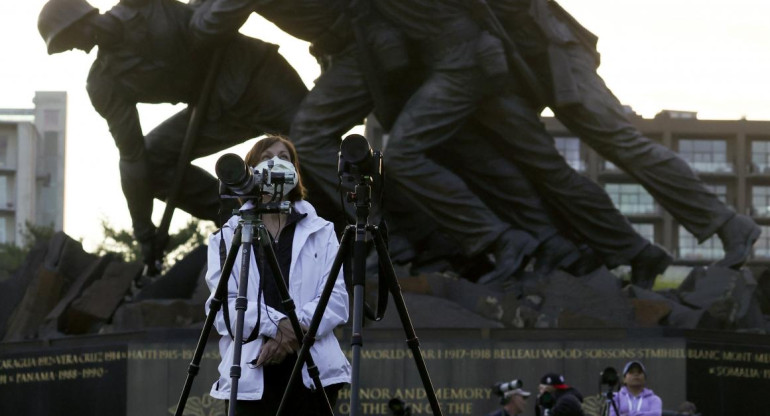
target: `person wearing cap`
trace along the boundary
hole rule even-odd
[[[527,398],[531,395],[531,393],[520,388],[515,388],[517,389],[510,390],[504,393],[500,401],[502,408],[487,415],[488,416],[516,416],[521,414],[524,412]]]
[[[646,388],[646,370],[643,364],[638,361],[630,361],[623,367],[623,386],[613,400],[618,413],[616,413],[615,408],[611,406],[609,415],[613,416],[661,416],[662,412],[662,400],[650,389]]]
[[[583,395],[576,389],[566,384],[564,376],[556,373],[547,373],[541,378],[539,386],[538,404],[536,407],[536,414],[540,416],[585,416],[582,408]]]

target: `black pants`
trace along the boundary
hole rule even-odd
[[[241,400],[236,402],[235,416],[267,416],[276,414],[290,378],[297,356],[294,354],[289,356],[280,364],[264,366],[264,390],[262,399],[253,401]],[[327,416],[326,412],[322,405],[322,396],[308,389],[300,382],[291,391],[283,414],[287,416]],[[335,406],[339,391],[343,387],[342,383],[323,387],[331,407]],[[229,404],[226,400],[226,409]]]

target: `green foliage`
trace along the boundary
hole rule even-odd
[[[209,226],[204,226],[199,219],[191,218],[186,225],[174,233],[170,234],[163,261],[163,268],[166,269],[182,258],[195,248],[206,242],[206,236],[214,230]],[[101,223],[105,239],[96,247],[96,254],[101,256],[111,252],[128,262],[142,262],[141,245],[134,237],[132,232],[127,230],[117,230],[102,218]]]
[[[19,245],[12,243],[0,243],[0,281],[4,280],[17,271],[22,265],[27,255],[36,244],[47,241],[53,236],[54,232],[53,225],[42,226],[26,222],[21,234],[21,240]]]

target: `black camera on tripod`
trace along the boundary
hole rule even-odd
[[[604,414],[609,415],[611,407],[614,410],[615,414],[619,414],[616,401],[614,400],[620,381],[618,373],[615,368],[610,366],[605,368],[600,374],[599,387],[600,394],[605,398],[607,404],[605,408]]]
[[[239,155],[229,152],[218,159],[215,166],[215,171],[220,184],[219,189],[220,198],[237,198],[243,200],[256,200],[260,211],[266,213],[288,213],[290,209],[290,201],[281,201],[283,194],[284,184],[295,184],[297,179],[294,172],[280,172],[272,170],[274,166],[272,161],[268,161],[268,167],[259,171],[247,165]],[[266,203],[261,203],[262,195],[272,195],[272,200]]]
[[[600,382],[599,380],[600,388],[605,387],[610,390],[614,390],[619,383],[619,378],[617,370],[611,366],[604,369],[600,374]]]
[[[344,182],[362,183],[369,179],[371,183],[379,183],[382,175],[382,152],[372,150],[366,138],[359,134],[350,134],[342,140],[340,147],[338,162],[338,177]]]

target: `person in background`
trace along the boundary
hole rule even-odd
[[[613,400],[614,400],[619,415],[615,412],[615,408],[611,406],[609,412],[610,416],[661,416],[662,412],[662,400],[650,389],[646,388],[646,370],[643,364],[638,361],[630,361],[623,367],[623,386]]]
[[[540,380],[539,388],[538,403],[536,407],[536,414],[539,416],[585,416],[582,408],[583,395],[576,389],[566,384],[564,376],[556,373],[547,373]]]
[[[531,394],[531,393],[520,388],[514,389],[504,393],[500,401],[502,407],[496,411],[489,414],[486,416],[515,416],[523,414],[525,409],[527,399]]]

